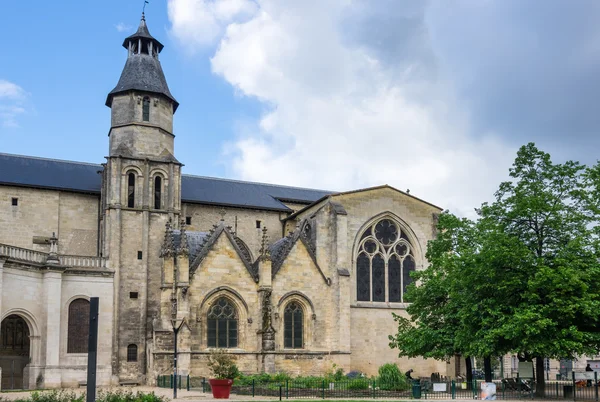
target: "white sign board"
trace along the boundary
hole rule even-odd
[[[480,396],[481,400],[496,400],[496,384],[494,383],[481,383],[481,394]]]
[[[533,362],[519,362],[518,365],[518,369],[519,377],[522,378],[532,378],[534,377],[533,372]]]
[[[596,374],[592,371],[593,372],[576,372],[574,373],[575,377],[575,380],[594,380],[594,374]]]
[[[446,383],[433,383],[433,391],[436,392],[446,392]]]

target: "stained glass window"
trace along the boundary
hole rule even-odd
[[[414,271],[415,271],[415,262],[413,257],[412,256],[408,256],[405,260],[404,258],[403,267],[403,293],[405,293],[408,285],[412,283],[412,278],[410,277],[410,273]]]
[[[88,300],[84,299],[76,299],[70,303],[69,307],[68,318],[67,351],[67,353],[86,353],[88,349],[89,319],[90,313],[90,304]]]
[[[401,300],[401,262],[398,256],[393,254],[388,261],[388,273],[389,295],[389,302],[400,302]]]
[[[238,344],[238,322],[237,311],[231,302],[225,297],[218,298],[208,312],[207,323],[208,347],[227,348],[235,348]]]
[[[357,301],[390,302],[403,302],[406,288],[412,281],[409,274],[416,269],[416,265],[409,238],[396,222],[389,218],[384,218],[368,226],[361,235],[356,263]]]
[[[291,302],[286,307],[284,311],[284,348],[303,348],[303,311],[300,305],[295,302]]]
[[[357,260],[357,300],[362,301],[370,301],[370,260],[365,253],[361,253]]]
[[[385,262],[383,258],[380,254],[378,254],[372,258],[372,276],[373,280],[372,295],[372,301],[385,301]]]

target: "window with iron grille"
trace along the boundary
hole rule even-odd
[[[215,301],[209,310],[207,317],[207,327],[208,347],[227,348],[234,348],[238,346],[238,318],[236,309],[231,301],[225,297],[221,297]]]
[[[150,106],[150,98],[148,97],[144,97],[143,102],[143,121],[148,122],[149,122]]]
[[[132,209],[135,205],[135,173],[131,172],[128,175],[128,197],[127,206]]]
[[[284,348],[303,348],[303,310],[299,303],[295,302],[290,302],[286,307],[284,311]]]
[[[360,238],[358,255],[356,261],[356,271],[357,301],[386,302],[403,302],[407,287],[413,282],[410,273],[416,270],[416,265],[412,246],[406,234],[400,228],[399,224],[388,218],[383,218],[370,225],[363,233]]]
[[[73,301],[69,304],[68,319],[67,349],[67,353],[86,353],[88,349],[89,321],[90,313],[90,304],[88,300],[79,298]]]
[[[138,356],[138,348],[136,344],[131,344],[127,346],[127,362],[137,362]]]
[[[20,316],[12,314],[2,320],[0,333],[1,341],[0,349],[4,350],[17,351],[17,354],[22,355],[29,355],[29,351],[30,347],[29,342],[29,327]]]

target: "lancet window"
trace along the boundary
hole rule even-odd
[[[150,98],[146,96],[146,97],[143,98],[143,121],[148,122],[149,122],[150,108]]]
[[[407,286],[413,281],[409,274],[417,269],[412,246],[407,236],[396,222],[388,218],[382,218],[371,225],[361,234],[356,262],[357,301],[388,302],[403,302]]]
[[[303,348],[303,310],[299,303],[293,301],[286,305],[284,312],[284,348]]]
[[[135,173],[131,171],[128,175],[128,179],[127,206],[132,209],[135,205],[135,180],[136,182]]]
[[[162,187],[162,179],[160,176],[156,176],[154,182],[154,208],[156,209],[160,209],[161,207]]]

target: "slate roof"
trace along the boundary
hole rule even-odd
[[[100,193],[102,176],[98,172],[103,170],[102,165],[40,158],[5,154],[0,153],[0,180],[1,184],[64,190],[89,193]]]
[[[106,106],[111,107],[112,97],[116,94],[132,90],[137,90],[161,94],[170,99],[173,103],[173,111],[175,112],[179,105],[169,90],[160,62],[157,57],[147,54],[140,53],[136,54],[129,54],[117,86],[107,95]],[[139,27],[136,33],[125,39],[123,46],[128,50],[128,43],[139,38],[148,39],[152,40],[155,46],[158,46],[158,51],[162,51],[163,45],[150,35],[143,16]]]
[[[204,239],[208,237],[210,233],[206,232],[186,231],[189,252],[189,256],[190,264],[197,255],[198,255],[202,247]],[[179,247],[181,239],[181,230],[173,230],[173,243],[175,250]]]
[[[124,48],[128,49],[128,45],[129,41],[135,39],[140,38],[149,39],[153,41],[158,47],[158,53],[162,50],[164,46],[156,39],[150,34],[145,20],[144,14],[142,14],[142,18],[139,26],[137,31],[133,34],[126,38],[123,43]]]
[[[182,175],[182,202],[188,202],[193,203],[197,202],[229,206],[256,208],[281,211],[291,211],[280,201],[293,201],[305,204],[311,203],[322,197],[332,193],[327,191],[249,182],[188,175]]]
[[[179,104],[170,92],[160,63],[158,59],[146,54],[135,54],[128,57],[117,86],[107,95],[106,106],[110,107],[114,95],[131,90],[136,90],[162,94],[174,102],[173,109],[175,112]]]
[[[332,192],[327,191],[223,179],[217,178],[182,175],[182,201],[192,203],[206,204],[290,212],[289,208],[284,205],[280,200],[309,204]],[[0,153],[0,184],[51,189],[97,194],[101,192],[101,176],[98,172],[104,169],[102,165]]]

